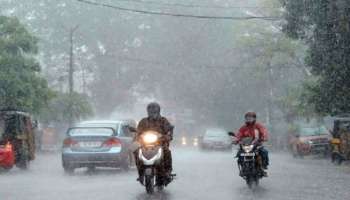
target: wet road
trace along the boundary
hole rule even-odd
[[[243,181],[237,174],[237,169],[230,152],[201,152],[194,149],[175,149],[174,154],[174,167],[178,176],[174,182],[161,193],[156,193],[152,196],[145,194],[143,187],[136,182],[136,170],[125,172],[119,170],[97,169],[95,173],[91,173],[86,170],[78,170],[73,176],[65,175],[61,167],[60,154],[40,154],[28,171],[22,171],[15,169],[7,173],[0,174],[0,200],[118,200],[125,200],[132,199],[141,200],[145,199],[182,200],[190,199],[197,200],[204,200],[209,199],[224,200],[228,199],[247,200],[257,199],[268,200],[343,200],[350,199],[350,171],[348,167],[338,167],[331,164],[327,160],[309,159],[294,159],[287,154],[271,153],[272,164],[269,170],[269,178],[262,180],[261,185],[253,190],[248,189]]]

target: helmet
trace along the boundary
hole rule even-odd
[[[154,102],[150,103],[147,106],[147,111],[148,117],[153,118],[151,119],[156,119],[160,117],[160,105],[158,103]]]
[[[245,122],[248,124],[254,124],[256,121],[257,116],[255,112],[247,112],[244,117],[245,117]]]

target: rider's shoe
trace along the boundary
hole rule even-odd
[[[137,179],[137,181],[141,182],[139,183],[143,185],[144,185],[144,176],[139,176]]]
[[[243,177],[243,172],[241,170],[239,173],[239,176]]]
[[[262,173],[263,177],[268,177],[268,175],[266,171],[262,170]]]

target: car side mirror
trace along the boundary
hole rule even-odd
[[[128,126],[129,131],[132,132],[137,132],[136,128],[134,127]]]
[[[32,123],[32,129],[34,129],[38,128],[38,121],[37,120],[33,120]]]
[[[236,136],[234,132],[228,132],[228,135],[234,137]]]

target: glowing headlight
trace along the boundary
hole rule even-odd
[[[249,145],[247,146],[243,146],[243,149],[245,153],[248,153],[252,151],[254,146],[253,145]]]
[[[150,144],[150,143],[154,143],[158,140],[158,136],[154,133],[150,132],[145,133],[142,137],[143,141],[144,142]]]
[[[182,145],[186,145],[187,143],[186,138],[184,137],[182,137],[181,141],[182,139]]]
[[[198,138],[194,138],[193,145],[196,146],[198,145]]]

